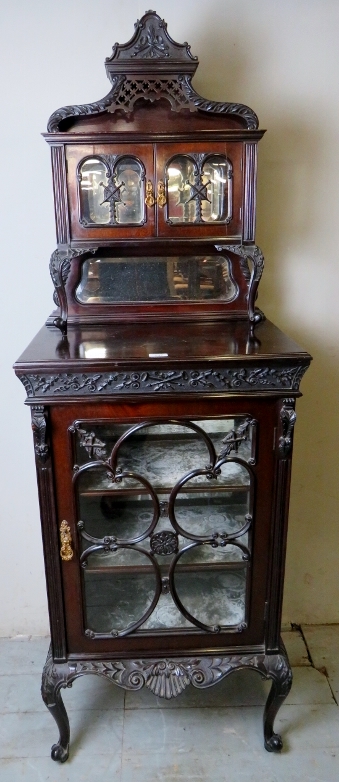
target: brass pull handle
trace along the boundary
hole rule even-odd
[[[62,561],[70,561],[73,557],[72,542],[72,538],[70,528],[67,521],[63,520],[60,527],[60,539],[61,545],[60,554]]]
[[[146,206],[150,207],[154,206],[155,202],[154,195],[153,184],[151,180],[147,180],[146,185],[146,195],[145,202]]]
[[[165,185],[164,181],[160,180],[159,179],[158,186],[158,193],[157,200],[158,206],[162,208],[165,206],[166,202]]]

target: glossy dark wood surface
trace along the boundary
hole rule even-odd
[[[273,682],[264,713],[264,742],[269,751],[281,750],[282,740],[273,730],[273,720],[291,685],[291,672],[280,634],[295,407],[301,379],[310,362],[311,356],[266,319],[254,306],[265,260],[255,241],[257,144],[262,136],[254,110],[241,104],[219,103],[201,98],[190,83],[198,63],[187,44],[178,44],[168,35],[166,23],[150,10],[136,23],[134,34],[127,44],[116,44],[105,64],[112,86],[108,95],[95,103],[63,107],[52,114],[45,137],[51,148],[57,239],[58,246],[51,256],[50,270],[55,289],[55,311],[13,366],[25,388],[31,411],[41,517],[52,646],[43,672],[42,695],[61,732],[58,743],[52,747],[52,759],[64,761],[68,758],[69,724],[59,691],[85,673],[97,673],[132,691],[144,685],[164,697],[175,696],[190,683],[198,687],[208,687],[235,669],[250,667]],[[152,559],[155,528],[162,513],[179,549],[174,507],[178,492],[193,478],[202,476],[215,483],[227,462],[239,463],[247,472],[249,498],[244,528],[250,543],[242,547],[242,567],[247,569],[243,619],[236,624],[205,625],[192,615],[189,626],[154,625],[155,629],[147,629],[145,614],[118,632],[110,627],[103,632],[87,621],[86,606],[83,539],[97,543],[92,549],[114,553],[148,539],[146,572]],[[229,303],[192,300],[136,303],[83,305],[75,297],[83,262],[91,253],[145,259],[155,256],[215,254],[215,249],[230,252],[237,294]],[[87,156],[138,155],[157,199],[145,200],[143,221],[118,226],[114,212],[108,225],[85,222],[79,194],[82,162]],[[94,468],[106,476],[101,486],[91,485],[89,495],[113,498],[112,487],[134,497],[133,488],[120,482],[127,477],[151,493],[155,506],[153,526],[133,540],[85,537],[77,480]],[[168,164],[177,154],[193,156],[196,173],[189,200],[198,199],[194,221],[173,222],[162,203]],[[201,201],[209,201],[201,166],[213,152],[231,159],[233,206],[214,222],[202,220]],[[186,473],[171,486],[171,469],[166,462],[164,483],[152,477],[152,459],[157,460],[155,445],[147,456],[138,442],[139,474],[133,472],[133,455],[114,459],[123,442],[160,424],[173,436],[167,458]],[[197,433],[209,445],[209,464],[196,464],[191,472],[177,450],[183,427],[194,433],[190,452],[197,457]],[[238,536],[216,531],[203,538],[200,528],[194,544],[217,548],[234,543]],[[152,612],[162,592],[169,594],[180,611],[172,576],[182,551],[176,554],[166,578],[161,576]],[[201,428],[208,419],[227,420],[220,452]],[[248,457],[240,449],[250,427],[252,439]],[[239,486],[218,483],[225,496],[239,491]],[[208,495],[209,490],[195,486],[191,490]],[[126,602],[125,590],[115,605]],[[107,568],[113,581],[116,567]],[[160,504],[156,494],[169,498]],[[116,185],[113,163],[111,184]]]
[[[247,322],[243,321],[234,323],[214,323],[118,324],[113,326],[91,327],[70,327],[66,338],[62,339],[58,329],[45,326],[41,329],[16,362],[15,371],[22,371],[29,368],[42,369],[80,369],[110,366],[131,366],[131,360],[139,365],[158,366],[182,363],[189,365],[202,362],[209,364],[223,362],[249,362],[255,358],[263,361],[267,359],[276,360],[287,358],[297,359],[308,365],[310,359],[309,354],[300,347],[267,319],[255,328],[253,336]],[[92,342],[94,346],[105,348],[106,354],[105,358],[96,359],[80,356],[79,345]],[[150,354],[168,353],[165,361],[160,358],[150,358]]]

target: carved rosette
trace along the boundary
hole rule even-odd
[[[178,552],[178,538],[177,534],[172,531],[168,530],[163,531],[158,533],[153,534],[150,539],[150,546],[151,550],[154,554],[166,556]]]

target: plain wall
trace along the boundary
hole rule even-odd
[[[188,41],[201,62],[193,84],[206,98],[247,103],[259,114],[260,127],[268,129],[259,149],[257,242],[266,256],[266,267],[259,291],[259,305],[269,318],[315,356],[301,386],[305,398],[298,401],[285,590],[284,622],[339,622],[338,465],[338,243],[336,233],[338,221],[339,31],[339,3],[335,0],[222,0],[157,0],[155,10],[166,19],[170,35],[179,42]],[[148,9],[136,0],[29,0],[2,1],[1,80],[1,279],[2,357],[1,408],[1,577],[0,635],[46,634],[48,626],[38,506],[29,411],[23,406],[25,392],[10,367],[52,310],[52,288],[48,268],[50,253],[56,248],[49,151],[40,134],[45,130],[49,115],[60,106],[90,102],[102,98],[109,89],[103,63],[115,41],[126,42],[132,35],[135,21]]]

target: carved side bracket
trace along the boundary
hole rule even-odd
[[[292,447],[294,425],[296,421],[296,413],[294,409],[294,399],[285,399],[280,412],[280,418],[282,430],[282,434],[279,438],[278,450],[280,455],[285,458],[291,453]]]
[[[189,658],[103,661],[75,661],[70,664],[54,664],[50,651],[45,665],[42,678],[42,698],[57,722],[60,733],[59,742],[52,747],[52,759],[64,761],[68,758],[69,728],[67,715],[60,694],[61,688],[69,687],[81,675],[95,674],[105,678],[126,690],[135,691],[145,686],[158,697],[172,699],[182,693],[190,684],[199,689],[204,689],[217,683],[234,671],[247,668],[258,671],[263,678],[272,680],[272,687],[266,703],[264,719],[264,732],[265,748],[269,751],[279,751],[282,747],[281,737],[273,731],[273,723],[278,710],[289,692],[292,682],[292,673],[286,653],[282,646],[279,653],[274,655],[254,654]]]
[[[55,289],[53,296],[54,303],[60,308],[60,316],[54,319],[53,323],[65,335],[67,332],[67,316],[68,312],[67,297],[65,287],[71,266],[72,259],[86,253],[95,253],[98,248],[73,248],[69,247],[63,250],[57,249],[52,253],[50,261],[50,273]]]
[[[239,256],[247,263],[248,258],[251,261],[252,268],[248,285],[248,312],[250,323],[255,324],[261,322],[265,317],[263,313],[255,306],[255,301],[259,284],[264,268],[264,257],[259,247],[255,245],[251,246],[235,245],[216,245],[216,249],[219,251],[225,250],[234,253]],[[248,280],[248,274],[245,273],[245,279]]]
[[[44,463],[49,455],[49,448],[46,441],[47,417],[47,413],[44,407],[39,405],[32,406],[31,415],[32,415],[31,424],[33,432],[34,444],[34,448],[37,459],[40,463]]]

